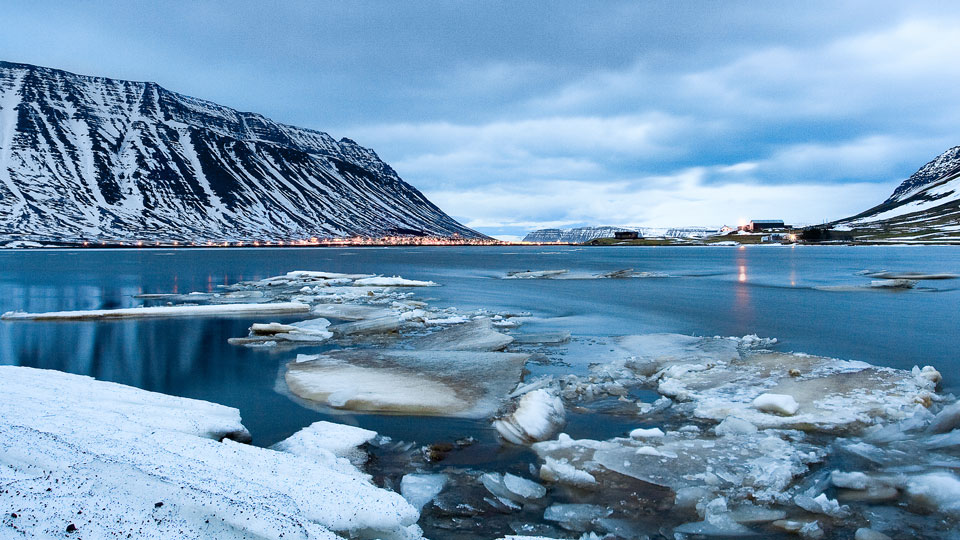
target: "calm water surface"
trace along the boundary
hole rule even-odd
[[[960,249],[945,247],[750,247],[744,249],[680,247],[571,248],[567,247],[421,248],[15,251],[0,252],[0,310],[40,311],[138,306],[137,293],[215,291],[218,285],[268,277],[296,270],[375,273],[436,281],[443,286],[415,292],[434,306],[532,312],[534,316],[520,331],[570,330],[579,339],[548,354],[555,365],[531,366],[533,373],[583,371],[590,362],[603,360],[602,342],[589,338],[651,332],[673,332],[702,335],[757,335],[778,338],[783,349],[903,368],[932,363],[943,372],[947,391],[958,390],[960,280],[928,281],[913,291],[822,291],[813,287],[868,284],[870,279],[856,274],[863,269],[960,273]],[[276,389],[281,367],[299,352],[274,352],[229,346],[227,338],[245,335],[251,322],[264,322],[261,317],[79,322],[0,323],[0,363],[57,369],[180,396],[203,399],[239,408],[258,445],[270,445],[325,415],[298,405]],[[486,421],[366,415],[339,415],[333,420],[374,429],[385,435],[422,444],[473,435],[482,441],[470,458],[473,462],[506,463],[522,450],[500,449]],[[625,268],[665,273],[672,277],[612,280],[501,280],[506,271],[560,269],[597,273]],[[576,437],[606,438],[626,433],[637,421],[608,419],[598,423],[573,414],[566,430]]]

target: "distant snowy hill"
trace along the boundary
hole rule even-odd
[[[835,227],[854,230],[857,239],[925,242],[936,241],[960,241],[960,145],[948,150],[921,168],[901,184],[886,201],[860,214],[832,223]]]
[[[598,238],[611,238],[619,231],[626,231],[637,232],[644,237],[689,238],[706,236],[717,232],[717,228],[703,227],[685,227],[667,228],[600,226],[596,227],[584,227],[569,229],[542,229],[531,232],[524,237],[523,242],[546,243],[552,242],[569,243],[585,243]]]
[[[402,179],[372,151],[344,138],[338,141],[322,132],[280,124],[255,113],[246,113],[169,91],[155,84],[85,76],[29,65],[0,62],[0,240],[72,241],[105,239],[116,240],[175,240],[188,241],[277,240],[359,235],[370,236],[401,234],[477,237],[483,236],[453,220]]]

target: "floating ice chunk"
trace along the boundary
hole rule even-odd
[[[906,484],[906,490],[912,501],[931,510],[936,511],[956,517],[960,517],[960,478],[948,472],[934,472],[911,477]]]
[[[546,488],[535,482],[506,472],[503,476],[503,483],[507,490],[521,500],[540,499],[546,495]]]
[[[441,330],[416,339],[410,343],[416,349],[437,350],[486,351],[499,351],[514,341],[512,337],[494,330],[489,318],[478,318],[466,323]]]
[[[521,505],[543,497],[546,493],[546,488],[534,482],[511,474],[485,473],[480,478],[482,484],[495,498],[499,503],[508,509],[513,510],[521,509]]]
[[[479,418],[492,415],[519,379],[527,354],[455,351],[364,350],[335,351],[309,357],[301,357],[287,365],[285,380],[292,393],[303,399],[333,407],[361,411]]]
[[[858,490],[864,490],[873,485],[872,479],[862,472],[843,472],[835,470],[831,472],[831,482],[834,486],[842,488]]]
[[[269,323],[254,323],[250,328],[250,332],[252,335],[263,336],[271,336],[280,333],[284,333],[296,330],[296,328],[290,325],[281,324],[274,322]]]
[[[635,336],[621,340],[621,346],[644,354],[634,364],[624,363],[625,370],[641,364],[642,372],[634,371],[637,379],[656,383],[660,393],[680,401],[692,402],[694,416],[719,421],[732,414],[761,428],[789,428],[836,433],[856,433],[873,424],[907,419],[917,414],[917,405],[930,406],[936,398],[934,383],[923,377],[916,377],[902,370],[872,366],[862,362],[852,362],[807,355],[745,349],[732,340],[717,338],[695,338],[659,334],[648,337]],[[799,407],[792,415],[770,414],[751,405],[762,394],[790,395]],[[784,403],[772,411],[790,412],[794,404]],[[655,364],[655,370],[649,369],[649,363]]]
[[[464,323],[468,321],[466,317],[456,315],[447,317],[427,318],[424,319],[424,323],[429,326],[451,325]]]
[[[816,540],[823,537],[823,532],[816,520],[795,520],[786,519],[774,521],[772,525],[784,531],[800,535],[801,537]]]
[[[97,320],[149,318],[215,316],[278,314],[288,314],[301,313],[310,311],[310,305],[296,302],[278,303],[232,304],[162,306],[126,308],[102,310],[63,311],[42,313],[8,312],[3,314],[0,319],[12,321],[29,320]]]
[[[755,425],[745,420],[732,416],[727,416],[720,424],[715,427],[715,431],[718,436],[725,436],[748,435],[756,433],[758,429]]]
[[[885,271],[879,272],[870,272],[868,271],[861,274],[869,277],[887,280],[936,280],[955,279],[959,275],[948,273],[933,273],[911,272],[889,272]]]
[[[398,331],[400,327],[400,319],[395,313],[387,316],[371,319],[367,319],[330,326],[329,331],[336,335],[380,334],[392,333]]]
[[[516,444],[527,444],[545,440],[554,434],[565,423],[565,411],[562,401],[555,394],[543,389],[538,389],[522,395],[515,411],[509,415],[494,421],[493,425],[504,440]]]
[[[637,439],[656,438],[664,436],[664,432],[659,428],[652,428],[646,429],[642,428],[638,428],[633,430],[629,433],[630,438]]]
[[[560,483],[576,487],[585,488],[591,487],[597,485],[597,480],[593,475],[586,471],[577,468],[569,463],[564,459],[559,460],[551,457],[546,457],[539,473],[541,478],[546,481]]]
[[[669,408],[673,403],[672,399],[665,397],[661,397],[652,403],[642,402],[637,403],[639,415],[649,415]]]
[[[933,419],[928,428],[931,433],[946,433],[960,427],[960,402],[956,402],[943,408]]]
[[[731,436],[719,438],[696,438],[671,432],[663,437],[638,441],[631,439],[614,439],[609,441],[571,440],[562,435],[558,440],[534,444],[532,448],[545,463],[541,471],[541,478],[552,480],[558,463],[589,474],[599,483],[608,482],[622,475],[677,492],[686,488],[702,488],[738,499],[748,498],[759,501],[785,500],[787,488],[808,469],[807,464],[822,459],[823,452],[810,445],[785,440],[772,434],[760,433],[749,436]],[[647,451],[647,447],[653,448],[656,452]]]
[[[921,370],[917,365],[912,370],[912,374],[919,379],[929,381],[935,385],[938,384],[942,380],[942,376],[938,370],[931,366],[924,366]]]
[[[255,323],[250,327],[249,336],[245,338],[229,338],[228,342],[235,345],[258,346],[271,342],[275,345],[279,342],[290,343],[313,344],[325,341],[334,335],[327,330],[330,321],[320,318],[307,320],[292,324],[266,323]]]
[[[755,398],[752,403],[753,407],[759,410],[786,416],[791,416],[797,413],[799,409],[799,405],[795,399],[790,395],[766,393]]]
[[[284,277],[293,280],[308,280],[312,279],[319,280],[354,280],[375,277],[371,274],[352,274],[328,272],[316,271],[292,271],[287,273]],[[267,278],[270,279],[278,279],[276,278]]]
[[[854,540],[892,540],[891,537],[879,531],[873,529],[865,528],[858,528],[855,533]]]
[[[437,286],[436,282],[428,281],[422,281],[405,279],[398,276],[390,277],[379,277],[360,278],[353,282],[355,286],[393,287],[428,287]]]
[[[869,286],[872,288],[889,289],[911,289],[916,287],[918,281],[907,279],[885,279],[881,280],[875,280],[871,281]]]
[[[750,529],[732,519],[724,498],[718,498],[711,501],[706,505],[704,520],[700,522],[687,523],[674,528],[676,533],[726,537],[733,536],[741,537],[753,534]]]
[[[312,307],[311,312],[315,315],[350,321],[357,321],[367,319],[376,319],[396,314],[391,310],[375,306],[352,304],[320,304]]]
[[[544,513],[544,520],[557,522],[563,527],[569,530],[580,531],[586,530],[590,525],[593,520],[610,516],[613,513],[611,509],[596,505],[586,504],[565,504],[555,503],[546,509]]]
[[[272,448],[281,451],[304,457],[310,457],[319,452],[329,452],[337,457],[346,458],[356,465],[360,465],[366,462],[368,456],[359,447],[371,441],[377,434],[376,432],[356,427],[322,421],[318,421],[299,431],[290,437],[275,444]]]
[[[822,514],[837,518],[844,518],[850,516],[850,509],[846,506],[841,506],[837,500],[830,499],[822,493],[816,497],[811,497],[804,495],[798,495],[794,498],[794,502],[802,508],[810,512]]]
[[[569,273],[569,270],[563,269],[561,270],[524,271],[516,271],[508,272],[504,279],[535,279],[554,278]]]
[[[515,318],[505,318],[507,319],[496,320],[491,323],[498,328],[515,328],[519,327],[522,323],[521,321]]]
[[[730,511],[728,515],[734,521],[741,524],[750,524],[767,523],[787,518],[787,511],[767,508],[746,504]]]
[[[770,347],[774,345],[779,341],[775,338],[761,338],[756,334],[752,334],[741,337],[739,340],[741,347],[753,349],[757,349]]]
[[[401,479],[400,492],[404,499],[405,499],[419,511],[427,504],[435,499],[442,491],[448,481],[447,475],[443,474],[407,474]]]
[[[519,334],[513,335],[515,342],[521,344],[532,344],[549,345],[565,343],[569,341],[571,337],[571,333],[567,330],[562,332],[549,332],[541,333]]]
[[[119,537],[138,530],[149,538],[333,538],[353,532],[379,537],[419,538],[416,510],[397,494],[376,487],[356,473],[347,474],[312,460],[285,453],[218,439],[245,434],[236,409],[195,400],[173,397],[75,375],[21,367],[0,367],[0,468],[4,477],[4,489],[0,493],[0,507],[17,509],[19,531],[27,537],[62,536],[65,524],[76,522],[82,537]]]
[[[428,313],[426,310],[417,308],[402,312],[399,316],[402,322],[424,322],[425,319],[428,318]]]

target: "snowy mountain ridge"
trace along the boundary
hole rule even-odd
[[[345,137],[338,141],[323,132],[281,124],[259,114],[243,112],[166,90],[157,84],[78,75],[59,70],[0,61],[0,239],[45,241],[116,240],[177,240],[188,241],[279,240],[318,237],[413,235],[483,237],[444,214],[370,150]]]
[[[955,146],[922,167],[897,187],[891,196],[884,202],[862,213],[833,223],[836,228],[854,230],[858,239],[883,241],[887,240],[925,242],[960,241],[960,146]]]

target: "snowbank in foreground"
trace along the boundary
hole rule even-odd
[[[419,538],[418,512],[397,494],[375,487],[356,471],[348,474],[314,460],[237,443],[228,439],[249,437],[235,409],[201,401],[173,397],[66,373],[3,365],[0,374],[0,485],[0,506],[17,515],[5,520],[18,535],[59,538],[72,525],[83,538],[123,537],[132,531],[140,538],[337,538],[336,533],[382,538]]]

